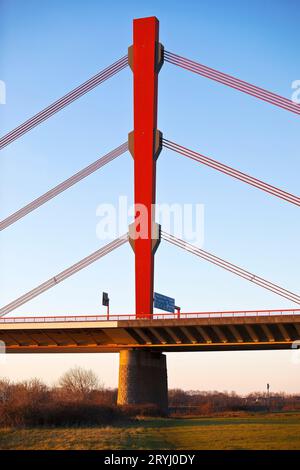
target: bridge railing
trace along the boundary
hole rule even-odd
[[[160,320],[175,319],[182,320],[186,319],[207,318],[255,317],[262,316],[287,315],[300,315],[300,309],[279,309],[275,310],[248,310],[234,311],[186,312],[188,313],[180,312],[180,314],[172,313],[158,312],[153,314],[152,318],[146,317],[144,318],[150,320]],[[65,323],[70,322],[89,322],[118,321],[127,320],[134,321],[145,320],[141,318],[136,318],[135,314],[122,314],[118,315],[113,314],[109,315],[75,315],[53,316],[37,316],[4,317],[0,318],[0,324],[13,323],[57,323],[61,322]]]

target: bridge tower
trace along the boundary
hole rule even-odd
[[[159,42],[159,22],[155,16],[133,20],[133,44],[128,51],[129,64],[133,73],[134,109],[134,129],[128,136],[129,148],[134,160],[134,192],[135,214],[134,221],[129,227],[129,240],[135,254],[135,286],[136,318],[151,318],[153,314],[154,272],[154,258],[155,252],[160,242],[160,227],[155,221],[156,179],[156,162],[162,146],[162,134],[157,128],[158,73],[163,63],[163,47]],[[163,410],[167,410],[167,382],[166,357],[162,353],[142,350],[125,350],[120,352],[120,360],[118,404],[134,404],[151,403],[156,405]]]

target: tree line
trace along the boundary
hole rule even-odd
[[[161,414],[154,405],[137,405],[117,407],[117,389],[106,388],[93,371],[75,367],[63,374],[56,384],[49,386],[38,379],[16,382],[0,377],[0,427],[11,426],[55,426],[110,425],[134,419],[141,416],[157,416]],[[179,389],[170,389],[169,394],[169,406],[170,416],[189,416],[214,415],[220,413],[246,412],[283,411],[300,411],[300,395],[289,395],[285,393],[274,393],[270,394],[258,392],[242,396],[234,392],[202,391],[186,391]]]

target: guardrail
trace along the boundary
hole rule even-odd
[[[0,318],[0,323],[36,323],[71,322],[88,322],[111,321],[132,320],[137,321],[145,319],[157,320],[170,319],[179,319],[208,318],[241,317],[274,316],[272,315],[300,315],[300,309],[280,309],[276,310],[252,310],[230,311],[191,312],[185,313],[180,312],[180,314],[174,313],[154,313],[152,317],[138,318],[133,314],[113,315],[75,315],[53,316],[40,316],[32,317],[28,316],[24,317],[4,317]]]

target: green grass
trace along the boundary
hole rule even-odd
[[[281,449],[300,450],[300,413],[278,413],[230,417],[194,418],[160,418],[144,419],[127,426],[109,427],[69,428],[0,429],[0,449],[140,449],[247,449]]]

